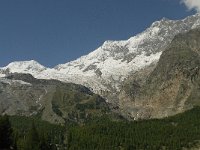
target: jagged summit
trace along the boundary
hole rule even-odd
[[[171,42],[175,35],[186,32],[196,27],[200,26],[200,14],[196,14],[186,18],[182,20],[171,20],[164,18],[159,21],[152,23],[152,25],[143,32],[132,37],[127,40],[115,41],[105,41],[102,46],[101,46],[92,52],[73,61],[69,62],[65,64],[61,64],[53,68],[46,68],[37,63],[33,63],[34,61],[28,63],[13,65],[9,65],[9,67],[4,67],[3,70],[9,68],[10,72],[14,72],[31,73],[34,77],[38,78],[51,79],[56,79],[67,82],[71,82],[84,85],[93,89],[96,93],[101,93],[102,91],[119,90],[120,83],[130,74],[143,68],[147,67],[152,64],[156,64],[160,57],[163,51]]]

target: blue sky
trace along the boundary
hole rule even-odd
[[[151,23],[164,17],[171,19],[181,19],[187,16],[195,13],[195,11],[188,11],[184,4],[180,4],[180,0],[0,0],[0,66],[4,66],[13,61],[29,60],[33,59],[48,67],[52,67],[58,64],[67,62],[75,59],[92,51],[101,45],[106,40],[121,40],[126,39],[142,31],[146,28],[151,25]]]

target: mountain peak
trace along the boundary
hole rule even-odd
[[[165,17],[164,17],[160,20],[163,21],[169,21],[171,19],[169,19]]]
[[[28,61],[18,61],[12,62],[5,67],[1,68],[1,69],[5,70],[9,70],[9,72],[16,73],[14,72],[21,73],[28,73],[32,74],[39,73],[47,68],[45,68],[45,67],[36,61],[35,60],[32,60]]]

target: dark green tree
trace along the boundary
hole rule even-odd
[[[0,149],[10,149],[12,145],[12,130],[11,125],[9,119],[9,118],[6,114],[4,117],[3,115],[0,119]]]
[[[40,140],[40,149],[43,150],[50,150],[51,148],[49,143],[47,143],[47,139],[43,133]]]
[[[30,129],[27,134],[24,147],[25,149],[26,150],[40,150],[40,142],[41,144],[38,133],[35,126],[34,122],[33,121]]]

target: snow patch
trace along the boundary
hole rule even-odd
[[[13,84],[26,85],[31,86],[32,84],[31,83],[25,82],[21,80],[12,80],[4,78],[0,78],[0,82],[11,85]]]

